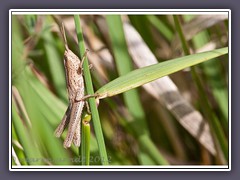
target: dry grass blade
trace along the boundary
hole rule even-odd
[[[228,19],[228,16],[226,15],[200,15],[193,19],[189,22],[183,25],[182,29],[186,40],[190,40],[198,33],[224,20]],[[179,49],[181,46],[181,42],[178,35],[176,34],[172,42],[172,49]]]
[[[16,164],[17,166],[21,166],[21,164],[14,149],[12,145],[12,158]]]
[[[18,113],[21,115],[23,121],[24,121],[23,123],[27,125],[30,129],[32,125],[27,112],[26,109],[25,104],[24,106],[23,100],[20,94],[19,93],[18,89],[14,86],[12,86],[12,94],[13,100],[16,104]]]
[[[165,105],[172,113],[183,127],[203,145],[211,154],[215,155],[216,151],[213,142],[212,137],[209,130],[209,126],[200,113],[193,108],[191,104],[184,99],[179,92],[178,89],[168,76],[159,79],[153,82],[147,84],[143,86],[147,92],[148,92]],[[131,56],[135,63],[139,68],[157,63],[157,59],[155,57],[143,41],[140,36],[134,28],[125,22],[124,27],[126,38]]]

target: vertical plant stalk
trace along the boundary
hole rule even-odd
[[[100,157],[101,159],[102,165],[108,165],[108,161],[106,149],[102,131],[99,115],[96,104],[96,101],[94,97],[88,99],[92,115],[94,130],[95,132],[98,145]],[[83,69],[85,82],[86,88],[86,93],[89,95],[93,95],[94,93],[93,87],[92,85],[92,81],[89,68],[88,60],[85,60],[83,64]],[[78,43],[81,56],[82,55],[83,55],[86,49],[85,48],[80,22],[80,18],[79,15],[74,15],[74,18],[76,29],[78,39]]]
[[[203,89],[204,89],[198,76],[195,70],[195,67],[191,67],[191,72],[194,80],[195,80],[201,99],[203,99],[206,101],[200,101],[200,102],[202,105],[204,111],[208,118],[209,125],[214,139],[215,139],[215,147],[217,151],[218,155],[219,153],[219,149],[216,142],[219,142],[221,149],[224,155],[225,159],[228,159],[228,147],[226,138],[225,138],[223,130],[216,116],[212,111],[211,113],[211,108],[207,97]],[[178,17],[175,14],[174,16],[174,20],[177,31],[181,40],[182,45],[184,50],[185,55],[190,55],[189,46],[188,48],[187,42],[182,31],[182,29],[180,25]]]
[[[185,56],[186,55],[190,55],[190,51],[186,40],[183,33],[179,20],[178,16],[176,15],[173,16],[176,29],[178,33],[179,37],[181,41]]]
[[[81,128],[82,126],[81,137],[82,141],[81,150],[81,159],[82,165],[89,165],[90,163],[90,125],[89,123],[91,119],[91,115],[85,114],[84,119],[83,117]]]

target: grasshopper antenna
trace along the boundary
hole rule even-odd
[[[61,33],[63,37],[65,48],[67,50],[69,50],[68,43],[67,45],[67,40],[65,32],[65,30],[63,22],[62,22],[60,30],[61,30]]]

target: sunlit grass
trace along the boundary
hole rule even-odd
[[[84,164],[97,165],[161,165],[166,164],[173,165],[186,164],[203,165],[228,164],[228,149],[226,145],[228,137],[228,80],[228,56],[227,39],[228,30],[222,20],[196,34],[192,34],[190,41],[188,32],[184,31],[189,19],[187,15],[179,16],[174,24],[173,15],[95,16],[42,16],[21,15],[12,17],[12,85],[14,90],[12,94],[12,142],[17,157],[22,165],[80,165]],[[60,35],[58,25],[60,21],[64,22],[66,29],[69,46],[75,53],[81,57],[87,48],[91,50],[88,56],[89,62],[84,62],[84,76],[86,83],[86,94],[97,94],[100,99],[100,103],[97,109],[94,97],[89,99],[90,106],[92,113],[92,121],[83,132],[88,132],[82,143],[87,142],[87,146],[79,148],[73,147],[64,150],[62,143],[66,135],[65,131],[61,139],[54,137],[54,130],[60,122],[66,110],[68,103],[63,59],[64,45]],[[195,111],[199,112],[205,122],[209,123],[214,143],[217,147],[217,154],[214,154],[208,149],[185,126],[177,122],[187,115],[172,116],[173,112],[168,111],[169,107],[141,86],[169,74],[180,91],[179,95],[192,105]],[[146,68],[139,68],[133,63],[125,37],[123,24],[127,21],[137,30],[159,63]],[[195,73],[202,83],[202,87],[196,86],[197,81],[186,68],[194,65]],[[175,138],[180,142],[184,156],[179,155],[177,147],[171,139]],[[204,50],[208,52],[198,53],[208,43],[214,43],[214,48]],[[84,163],[79,160],[81,154],[80,148],[88,159]],[[99,64],[91,70],[88,69],[89,64]],[[174,101],[177,97],[166,96],[160,98],[168,98]],[[205,101],[202,97],[207,98],[209,106],[204,105]],[[182,109],[181,113],[188,113],[186,109]],[[220,33],[215,32],[218,28],[222,28]],[[186,46],[176,46],[186,42]],[[103,44],[95,48],[100,42]],[[163,95],[170,93],[163,91]],[[180,33],[181,38],[177,38]],[[171,133],[174,128],[175,132]]]

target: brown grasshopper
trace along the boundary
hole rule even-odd
[[[87,49],[83,56],[82,61],[70,50],[68,46],[66,37],[63,23],[62,22],[61,32],[62,36],[63,36],[65,48],[64,57],[64,63],[66,79],[67,88],[69,101],[69,105],[61,122],[55,131],[55,135],[56,137],[60,137],[64,130],[67,126],[68,124],[68,130],[66,138],[63,144],[65,149],[70,147],[72,142],[73,142],[75,146],[79,147],[81,142],[80,133],[81,126],[80,128],[81,118],[82,112],[87,98],[91,97],[93,96],[89,95],[84,96],[84,92],[85,88],[84,89],[83,68],[83,63],[86,58],[88,50]]]

